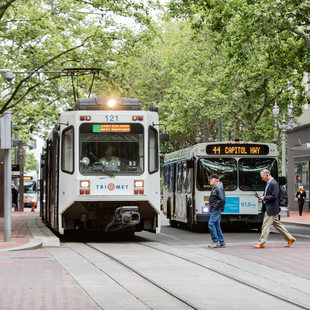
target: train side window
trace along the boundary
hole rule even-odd
[[[150,126],[149,129],[149,143],[148,148],[149,168],[149,172],[150,174],[158,171],[159,167],[159,163],[158,152],[159,152],[158,145],[158,132],[155,128]]]
[[[61,161],[61,165],[62,171],[72,174],[74,171],[74,129],[73,127],[69,127],[62,132],[62,148]]]

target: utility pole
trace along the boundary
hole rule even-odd
[[[4,191],[3,189],[4,197],[4,242],[11,242],[11,206],[12,208],[11,197],[11,153],[12,141],[11,118],[12,120],[11,112],[5,112],[3,116],[4,117],[0,117],[0,147],[3,151],[4,157],[3,156],[4,168]]]
[[[22,141],[20,141],[18,145],[18,156],[20,171],[19,190],[19,211],[24,211],[24,172],[25,154],[25,149],[23,148]]]

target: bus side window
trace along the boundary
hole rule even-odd
[[[169,166],[164,166],[163,173],[163,184],[166,189],[169,185],[168,182],[169,184]]]
[[[178,164],[178,168],[177,183],[177,190],[178,192],[182,192],[183,175],[183,166],[182,164]]]
[[[170,165],[170,171],[169,186],[169,192],[174,192],[174,179],[175,181],[174,175],[175,171],[174,170],[174,165],[172,165],[174,164]]]
[[[182,192],[185,193],[187,192],[188,182],[188,169],[185,163],[183,166],[183,177],[182,188]]]

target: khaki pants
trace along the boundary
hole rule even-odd
[[[262,230],[261,235],[259,240],[259,244],[265,244],[267,241],[270,231],[271,225],[273,225],[280,233],[285,240],[288,241],[293,238],[292,236],[287,230],[281,223],[279,219],[279,215],[269,215],[265,212],[262,226]]]

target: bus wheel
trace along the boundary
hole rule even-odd
[[[258,224],[256,224],[255,227],[258,231],[260,234],[261,232],[262,224],[260,223]]]

